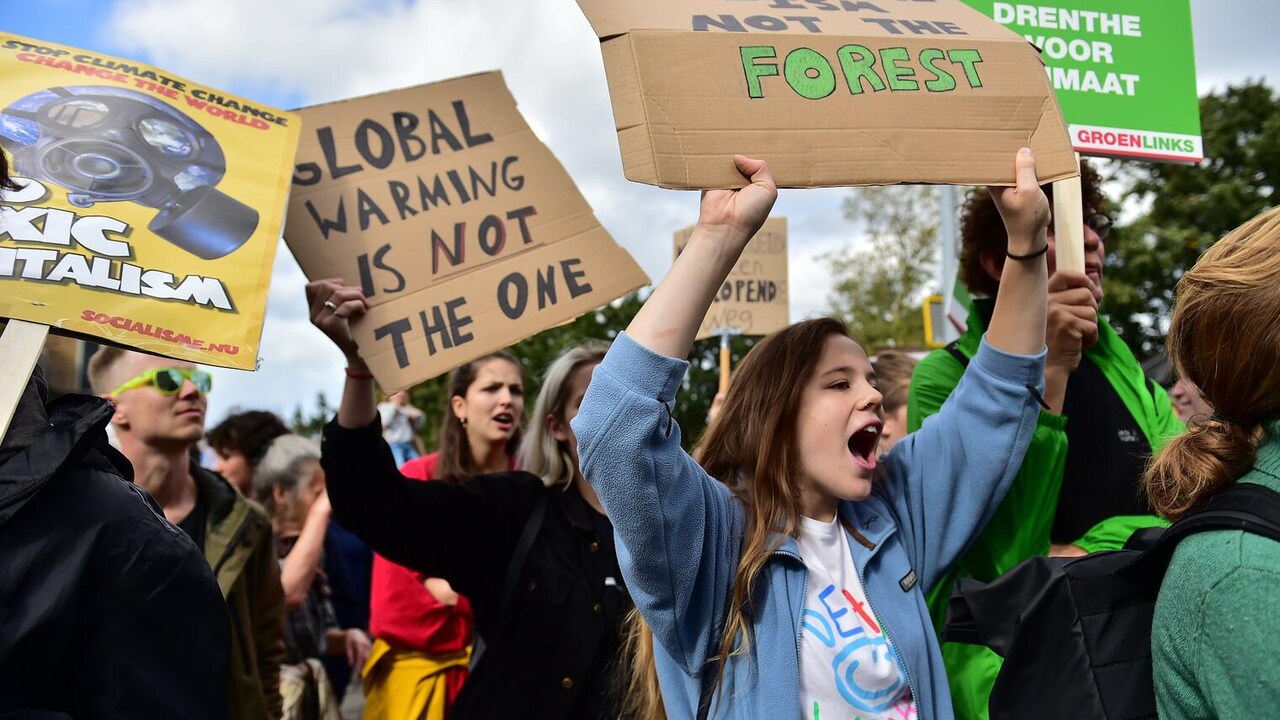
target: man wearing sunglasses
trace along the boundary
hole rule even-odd
[[[1074,555],[1121,547],[1135,530],[1162,523],[1151,512],[1141,482],[1146,457],[1164,440],[1182,429],[1164,390],[1147,379],[1135,356],[1098,310],[1103,298],[1105,243],[1112,226],[1097,172],[1081,161],[1085,273],[1057,270],[1053,225],[1048,234],[1049,303],[1046,333],[1045,404],[1015,482],[983,532],[928,596],[932,616],[941,629],[954,577],[972,577],[987,583],[1028,557],[1047,554]],[[957,384],[989,323],[1005,260],[1005,232],[998,212],[986,192],[971,194],[962,211],[960,280],[975,297],[970,306],[967,331],[957,342],[924,358],[913,373],[908,402],[908,430],[917,430],[926,417],[937,412]],[[957,719],[986,720],[990,693],[1001,659],[985,647],[953,643],[942,644]]]
[[[89,374],[94,391],[111,400],[116,408],[111,420],[122,450],[135,467],[135,482],[156,498],[168,520],[184,531],[202,550],[222,591],[232,621],[228,695],[232,718],[276,718],[280,717],[279,672],[284,658],[283,623],[285,605],[269,520],[260,508],[242,496],[223,477],[190,461],[190,450],[204,435],[206,396],[212,389],[211,375],[193,364],[104,346],[90,359]]]

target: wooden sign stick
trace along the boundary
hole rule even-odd
[[[731,367],[730,342],[730,332],[727,330],[723,330],[720,335],[719,371],[720,371],[719,382],[719,393],[726,393],[729,387]]]
[[[1084,252],[1082,187],[1080,176],[1053,182],[1053,217],[1055,240],[1056,267],[1081,273],[1085,272]],[[1077,153],[1076,161],[1079,166],[1079,157]]]
[[[4,438],[15,413],[17,406],[39,357],[50,326],[20,320],[10,319],[0,339],[0,380],[0,442]]]

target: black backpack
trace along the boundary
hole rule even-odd
[[[1030,558],[989,584],[961,578],[949,603],[944,636],[949,641],[985,645],[1005,659],[989,700],[990,720],[1033,718],[1040,720],[1140,720],[1157,718],[1152,672],[1151,635],[1153,613],[1161,581],[1178,541],[1190,534],[1213,529],[1238,529],[1280,541],[1280,493],[1253,483],[1238,483],[1228,488],[1160,533],[1157,529],[1135,533],[1124,550],[1098,553],[1078,558]]]

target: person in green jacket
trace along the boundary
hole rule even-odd
[[[1102,299],[1104,243],[1111,226],[1096,170],[1081,162],[1085,236],[1085,274],[1056,270],[1053,228],[1049,232],[1048,270],[1050,274],[1044,406],[1019,475],[984,531],[927,598],[932,616],[940,635],[955,578],[968,576],[988,583],[1029,557],[1048,554],[1077,555],[1121,547],[1134,530],[1164,523],[1151,512],[1139,482],[1151,450],[1186,427],[1176,418],[1166,392],[1146,378],[1136,358],[1097,308]],[[913,373],[908,402],[908,431],[918,430],[927,417],[936,414],[958,383],[986,328],[1003,266],[1003,232],[998,213],[985,192],[975,192],[965,202],[961,226],[961,280],[973,294],[965,333],[954,343],[925,357]],[[988,698],[1001,664],[999,656],[983,646],[944,642],[942,646],[957,719],[988,720]]]
[[[1166,445],[1153,461],[1144,478],[1151,501],[1161,514],[1173,520],[1235,483],[1255,483],[1280,492],[1280,208],[1273,208],[1236,229],[1211,247],[1179,281],[1168,341],[1169,355],[1179,375],[1198,385],[1215,414],[1193,419],[1187,433]],[[1280,706],[1280,663],[1274,650],[1280,641],[1280,617],[1273,608],[1280,589],[1280,542],[1239,530],[1215,530],[1195,534],[1179,542],[1164,577],[1155,608],[1152,631],[1152,665],[1158,713],[1162,720],[1271,717]]]

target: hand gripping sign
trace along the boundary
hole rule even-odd
[[[371,309],[352,329],[362,353],[381,385],[389,391],[405,388],[485,354],[573,319],[649,282],[645,275],[603,228],[565,170],[525,123],[500,73],[491,72],[305,109],[301,112],[309,128],[300,145],[285,239],[309,279],[339,277],[362,288]]]

